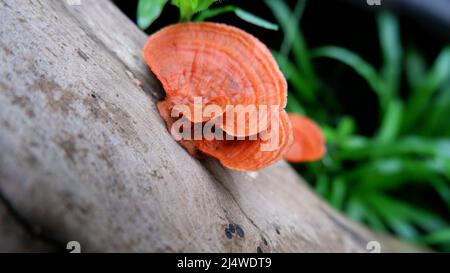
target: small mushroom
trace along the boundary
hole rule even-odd
[[[315,161],[321,159],[326,152],[325,139],[319,126],[313,121],[307,117],[291,113],[289,113],[289,118],[292,124],[294,140],[293,143],[287,152],[285,153],[284,158],[290,162],[296,163],[305,162]]]
[[[185,116],[193,125],[217,119],[216,129],[232,139],[218,140],[181,140],[180,143],[193,155],[207,154],[216,158],[225,166],[232,169],[248,171],[258,170],[280,160],[292,142],[292,129],[285,110],[287,95],[287,83],[276,62],[267,47],[253,36],[237,28],[223,24],[206,22],[200,23],[181,23],[168,26],[150,36],[143,50],[144,58],[152,71],[160,81],[166,93],[165,101],[158,103],[158,109],[170,129],[175,119],[170,114],[176,105],[187,105],[191,113]],[[203,110],[209,105],[217,105],[220,110],[210,117],[198,116],[194,114],[201,106]],[[277,148],[272,150],[262,149],[270,140],[270,136],[276,136]],[[242,106],[238,108],[234,108],[234,112],[228,112],[228,106]],[[197,97],[201,98],[200,106],[194,101]],[[259,115],[257,120],[249,118],[254,114]],[[238,127],[238,120],[243,121],[244,126]]]

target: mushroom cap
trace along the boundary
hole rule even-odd
[[[161,82],[166,93],[166,99],[156,104],[169,129],[180,119],[187,120],[189,125],[200,125],[214,121],[215,130],[227,139],[179,140],[180,144],[190,153],[198,157],[205,154],[215,157],[226,167],[237,170],[252,171],[261,169],[281,159],[291,145],[293,137],[291,125],[285,109],[287,97],[287,83],[276,62],[265,45],[251,35],[237,28],[222,24],[202,22],[203,23],[181,23],[169,26],[150,36],[143,50],[144,58],[155,75]],[[201,114],[210,106],[215,106],[213,115],[207,116]],[[189,111],[180,110],[179,106],[187,106]],[[233,106],[231,113],[228,106]]]
[[[264,139],[260,137],[255,140],[213,140],[209,141],[205,140],[199,141],[196,145],[199,150],[208,155],[215,157],[220,161],[222,165],[231,169],[243,171],[255,171],[268,166],[280,160],[288,150],[292,143],[293,139],[292,130],[287,113],[281,110],[278,115],[274,116],[268,131],[268,135]],[[276,143],[269,144],[273,139]],[[267,145],[266,149],[263,145]]]
[[[204,110],[207,105],[217,105],[221,108],[215,116],[225,115],[225,121],[218,125],[228,134],[235,136],[251,136],[266,130],[268,126],[267,122],[260,124],[244,113],[245,109],[237,110],[236,115],[226,115],[226,105],[257,106],[255,107],[277,105],[282,109],[286,107],[287,93],[287,83],[276,62],[266,46],[253,36],[237,28],[223,24],[206,22],[199,23],[181,23],[170,25],[150,36],[143,50],[145,60],[155,75],[160,80],[167,95],[166,100],[170,109],[175,105],[188,105],[192,114],[186,118],[195,123],[209,121],[208,117],[194,117],[194,112],[199,105],[194,103],[195,97],[201,97],[201,105]],[[243,124],[245,130],[237,130],[238,115],[245,116]],[[267,120],[271,120],[272,115],[278,114],[274,111],[268,111]],[[233,122],[224,122],[231,117]]]
[[[321,159],[326,152],[325,139],[319,126],[313,121],[307,117],[291,113],[289,113],[289,118],[291,122],[293,133],[293,137],[294,139],[292,144],[286,153],[284,154],[284,158],[290,162],[294,163],[315,161]]]

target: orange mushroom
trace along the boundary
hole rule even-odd
[[[216,139],[208,140],[183,140],[179,142],[191,153],[198,156],[200,152],[217,158],[226,167],[239,170],[258,170],[280,160],[292,142],[292,129],[285,110],[287,95],[287,83],[276,62],[267,47],[253,36],[235,27],[217,23],[204,22],[200,23],[180,23],[166,27],[149,37],[143,51],[144,57],[151,70],[161,82],[166,93],[166,99],[158,104],[158,108],[169,128],[180,115],[193,124],[203,124],[214,121],[216,132],[225,136],[225,140]],[[194,114],[210,106],[215,106],[214,115],[208,116]],[[174,117],[169,114],[179,105],[187,106],[189,113],[179,112]],[[272,140],[274,136],[276,145],[275,149],[263,149]],[[229,106],[240,106],[229,113]],[[256,114],[259,119],[250,118]],[[201,98],[198,103],[197,98]]]
[[[276,146],[276,149],[266,151],[263,147],[263,145],[268,143],[269,140],[259,138],[255,140],[209,141],[202,141],[198,144],[198,148],[204,153],[216,158],[225,166],[232,169],[246,171],[255,171],[274,163],[281,159],[292,143],[292,129],[287,115],[284,111],[280,113],[278,130],[271,132],[274,134],[278,134]]]
[[[293,130],[294,139],[293,143],[286,153],[285,152],[284,158],[289,161],[294,163],[314,161],[318,160],[322,158],[326,152],[325,139],[319,126],[315,122],[304,116],[299,115],[291,113],[289,113],[289,118],[291,122]]]

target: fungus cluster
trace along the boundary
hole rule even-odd
[[[166,99],[156,104],[172,135],[176,133],[172,128],[181,120],[183,125],[177,129],[189,130],[189,137],[196,126],[210,126],[210,132],[216,137],[186,138],[176,138],[188,152],[198,157],[208,155],[216,158],[226,167],[237,170],[249,171],[261,169],[281,159],[287,152],[292,143],[293,135],[290,121],[285,109],[287,97],[287,83],[276,62],[265,45],[253,36],[235,27],[216,23],[204,22],[200,23],[181,23],[168,26],[150,36],[143,50],[144,58],[152,71],[160,81],[166,93]]]
[[[284,154],[284,158],[289,161],[295,163],[314,161],[318,160],[322,158],[326,152],[325,143],[325,139],[323,135],[319,126],[307,117],[295,114],[290,113],[289,118],[291,122],[293,130],[294,139],[293,143],[288,151]]]

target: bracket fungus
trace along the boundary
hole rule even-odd
[[[289,113],[289,118],[291,122],[293,130],[294,139],[293,143],[289,149],[284,155],[284,157],[287,161],[295,163],[304,162],[316,161],[322,158],[326,152],[325,139],[319,126],[315,122],[304,116],[299,115],[291,113]]]
[[[170,25],[150,36],[143,50],[144,58],[152,71],[160,81],[166,93],[166,99],[158,103],[158,108],[172,135],[188,130],[188,137],[175,137],[190,153],[197,156],[207,155],[215,157],[226,167],[237,170],[252,171],[261,169],[281,159],[291,145],[293,137],[290,122],[285,109],[287,98],[287,83],[277,64],[267,47],[255,37],[237,28],[223,24],[206,22],[196,23],[187,22]],[[207,137],[204,130],[200,130],[202,137],[198,138],[195,129],[198,125],[206,127],[209,123],[209,136],[214,135],[214,137]],[[176,129],[173,128],[180,120],[184,123]]]

